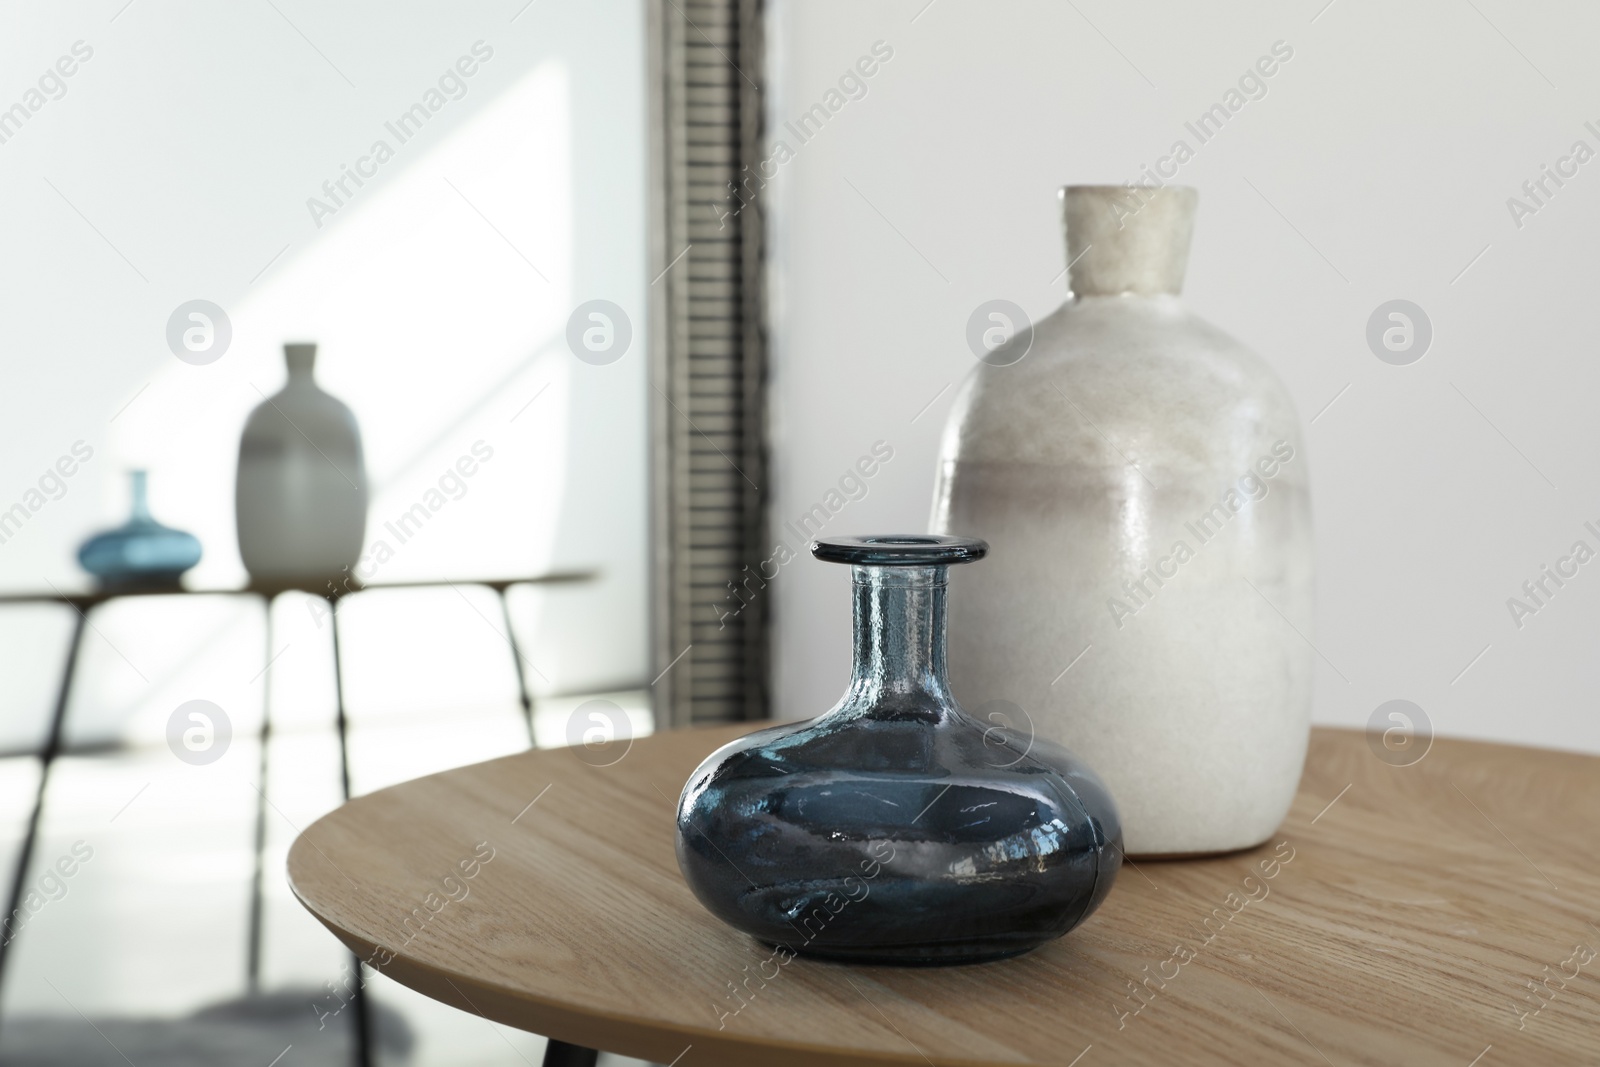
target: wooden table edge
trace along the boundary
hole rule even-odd
[[[816,1067],[816,1048],[764,1038],[726,1037],[673,1023],[639,1023],[629,1018],[589,1008],[581,1012],[532,994],[478,978],[459,979],[430,964],[394,953],[391,961],[376,971],[417,993],[502,1025],[578,1046],[670,1065],[690,1048],[717,1054],[716,1063],[745,1063],[759,1051],[764,1067]],[[869,1058],[840,1053],[830,1053],[828,1063],[845,1067],[881,1067],[885,1064],[927,1065],[928,1060],[918,1054],[873,1053]],[[333,926],[308,904],[291,882],[295,899],[363,962],[380,952],[379,945]],[[996,1060],[940,1058],[940,1067],[994,1067]],[[670,1049],[659,1042],[664,1032],[681,1036],[682,1043]]]
[[[493,1022],[579,1046],[670,1064],[692,1047],[710,1058],[698,1063],[743,1064],[759,1052],[764,1067],[815,1067],[817,1048],[764,1036],[734,1036],[683,1023],[652,1020],[646,1023],[595,1008],[573,1009],[568,1004],[487,980],[454,975],[427,962],[395,952],[332,924],[302,895],[291,874],[288,880],[295,899],[361,960],[373,959],[381,950],[393,958],[377,971],[420,994]],[[551,749],[531,749],[397,783],[349,801],[313,822],[293,841],[286,866],[291,871],[307,850],[320,851],[308,838],[321,823],[351,806],[374,802],[389,790],[486,765],[548,755]],[[1438,737],[1434,741],[1487,754],[1507,750],[1584,760],[1600,758],[1582,751],[1466,737]],[[847,1050],[829,1050],[828,1062],[839,1067],[877,1067],[926,1064],[928,1059],[917,1050],[901,1054],[881,1049],[859,1056]],[[728,733],[725,741],[774,724],[773,722],[696,725],[669,733]],[[1359,727],[1313,725],[1311,743],[1319,736],[1347,745],[1370,732]],[[992,1067],[997,1063],[1026,1061],[939,1057],[940,1067]],[[1203,857],[1145,858],[1140,863],[1180,864],[1219,857],[1213,854]],[[1259,845],[1219,855],[1247,855]],[[662,1044],[663,1035],[673,1035],[676,1044],[671,1047]]]

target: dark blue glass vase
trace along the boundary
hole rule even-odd
[[[1063,748],[1007,726],[981,724],[959,706],[947,688],[945,654],[947,566],[981,559],[988,550],[984,541],[952,537],[909,535],[818,540],[811,547],[816,558],[854,566],[854,672],[849,688],[834,709],[820,717],[757,731],[717,750],[693,773],[679,798],[676,853],[683,875],[701,902],[720,919],[766,943],[808,956],[859,963],[934,964],[977,962],[1019,954],[1066,933],[1089,915],[1109,891],[1121,860],[1121,827],[1113,802],[1101,782]]]

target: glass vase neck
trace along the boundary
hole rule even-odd
[[[853,673],[849,691],[838,709],[841,713],[872,716],[903,717],[908,714],[938,719],[955,706],[948,687],[946,660],[947,565],[912,566],[885,566],[853,565]]]

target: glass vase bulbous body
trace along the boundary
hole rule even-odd
[[[681,871],[700,901],[720,919],[758,939],[802,955],[863,963],[935,964],[975,962],[1023,953],[1065,933],[1086,918],[1108,893],[1120,864],[1121,826],[1111,797],[1093,773],[1056,744],[1034,737],[1025,722],[978,721],[950,696],[944,669],[945,573],[949,564],[980,558],[987,547],[971,539],[914,536],[828,539],[812,546],[819,558],[854,565],[855,666],[850,688],[835,708],[819,718],[762,729],[723,747],[702,762],[683,790],[678,809],[677,852]]]

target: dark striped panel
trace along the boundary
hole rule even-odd
[[[667,601],[657,609],[656,670],[678,660],[656,687],[657,719],[676,725],[764,716],[767,607],[762,595],[740,609],[728,586],[764,557],[765,463],[763,413],[765,334],[761,311],[762,224],[759,201],[746,185],[736,197],[728,185],[741,183],[745,162],[758,159],[762,129],[762,37],[760,0],[675,0],[660,7],[664,55],[660,65],[666,198],[660,267],[689,249],[663,279],[667,289],[657,441],[670,455],[657,461],[657,534],[665,543],[656,593]]]

